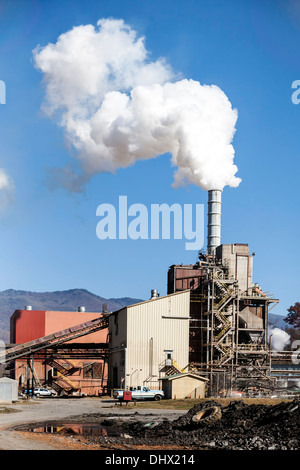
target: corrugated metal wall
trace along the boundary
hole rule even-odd
[[[127,309],[127,346],[126,369],[126,381],[128,386],[136,386],[145,384],[158,387],[159,383],[158,379],[165,375],[165,363],[167,351],[172,352],[172,358],[182,367],[188,366],[189,342],[189,326],[190,292],[186,291],[155,299],[132,306]]]

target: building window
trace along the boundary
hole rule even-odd
[[[93,366],[93,378],[97,379],[102,378],[103,372],[103,364],[101,363],[94,363]]]
[[[166,364],[167,366],[171,366],[173,363],[173,351],[171,350],[165,350],[165,358]]]
[[[94,364],[86,363],[88,364],[83,364],[83,378],[98,379],[102,378],[103,368],[103,367],[102,363],[92,363]]]

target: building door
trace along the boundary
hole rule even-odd
[[[113,367],[113,388],[115,388],[119,386],[118,377],[118,367]]]

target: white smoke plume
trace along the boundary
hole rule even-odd
[[[57,43],[35,48],[33,54],[35,67],[42,72],[46,95],[42,108],[48,116],[55,118],[64,129],[69,145],[74,148],[81,167],[80,175],[76,174],[71,166],[54,172],[61,183],[73,190],[79,190],[91,176],[103,172],[114,172],[118,169],[132,165],[138,160],[154,158],[170,152],[172,164],[175,168],[173,187],[193,183],[204,189],[223,189],[226,185],[237,187],[241,180],[235,176],[237,168],[234,162],[234,149],[232,144],[238,114],[222,90],[214,85],[202,85],[197,81],[185,79],[178,80],[171,68],[164,59],[151,61],[143,39],[122,20],[104,19],[98,21],[96,29],[93,25],[78,26],[58,37]]]
[[[269,341],[272,349],[276,351],[283,351],[286,345],[287,346],[290,342],[290,335],[286,332],[285,331],[280,329],[281,328],[274,327],[276,328],[272,328],[269,332]]]

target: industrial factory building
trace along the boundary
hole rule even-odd
[[[189,359],[190,368],[210,378],[210,391],[212,395],[222,388],[226,391],[234,385],[244,389],[256,385],[269,387],[271,382],[270,367],[270,353],[268,343],[268,311],[279,301],[262,291],[259,285],[253,283],[253,254],[250,254],[248,245],[239,243],[221,245],[221,190],[208,191],[208,244],[206,253],[199,252],[199,261],[194,265],[174,265],[169,268],[168,277],[168,294],[187,289],[191,291]]]
[[[187,370],[189,361],[189,327],[190,305],[190,291],[186,290],[162,297],[153,296],[150,300],[124,308],[109,315],[109,388],[121,387],[123,388],[144,385],[157,389],[161,385],[159,380],[174,371],[179,372]]]
[[[267,387],[270,374],[268,337],[267,330],[269,305],[279,302],[262,291],[260,287],[252,282],[252,270],[253,256],[249,254],[248,245],[243,244],[219,245],[214,255],[208,255],[200,254],[200,260],[194,265],[174,265],[169,268],[168,277],[168,293],[179,292],[183,289],[190,288],[190,326],[189,359],[190,368],[198,371],[210,378],[210,387],[216,386],[215,381],[220,385],[220,380],[224,382],[224,387],[228,389],[231,383],[243,387],[247,385],[251,387],[254,383],[264,381]]]
[[[36,383],[51,385],[60,394],[98,395],[107,393],[115,388],[126,388],[146,385],[152,388],[164,388],[170,397],[181,395],[196,396],[226,394],[234,389],[247,391],[254,387],[270,391],[276,381],[271,373],[271,353],[268,341],[268,312],[279,302],[253,282],[253,265],[254,253],[250,253],[248,245],[243,243],[221,244],[221,190],[208,191],[208,240],[206,252],[199,252],[198,262],[190,265],[171,265],[168,271],[167,295],[160,297],[154,290],[149,300],[105,314],[85,312],[83,308],[76,312],[35,311],[30,309],[16,310],[11,319],[11,348],[6,351],[5,362],[14,361],[14,377],[21,386],[28,384],[28,376]]]
[[[27,384],[48,385],[55,389],[59,395],[87,395],[91,396],[103,394],[114,388],[146,385],[157,388],[161,386],[160,379],[166,376],[188,370],[189,348],[190,289],[162,297],[154,293],[150,300],[126,307],[120,310],[103,316],[103,320],[91,326],[95,332],[90,333],[85,328],[94,321],[102,320],[99,313],[85,312],[83,308],[76,312],[41,311],[33,310],[29,307],[15,312],[11,318],[11,343],[19,345],[7,350],[7,359],[14,359],[14,378],[18,380],[20,388],[26,388]],[[78,339],[77,334],[82,330],[83,334]]]

